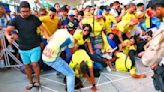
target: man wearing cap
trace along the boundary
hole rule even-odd
[[[72,69],[74,72],[76,77],[79,78],[83,77],[84,76],[88,79],[89,83],[93,85],[91,89],[95,91],[96,89],[94,77],[93,70],[93,62],[90,58],[86,51],[82,49],[80,49],[74,53],[72,57],[72,60],[69,64],[69,65]]]
[[[75,11],[73,10],[69,10],[68,15],[69,22],[68,23],[69,26],[74,25],[75,29],[79,28],[78,27],[78,19],[75,18]],[[74,31],[72,31],[71,34],[74,34]]]
[[[49,66],[50,66],[59,72],[63,73],[66,77],[67,85],[67,91],[70,92],[74,92],[74,86],[75,78],[74,74],[72,70],[68,65],[60,56],[61,52],[65,50],[67,47],[70,48],[70,52],[73,53],[74,53],[75,50],[77,50],[77,47],[74,47],[74,40],[73,36],[69,33],[71,29],[72,30],[76,30],[72,28],[74,28],[74,26],[69,27],[68,25],[66,28],[67,29],[58,29],[53,35],[43,51],[42,56],[43,61]]]
[[[40,40],[40,39],[36,32],[37,27],[39,27],[42,32],[43,32],[46,37],[46,38],[50,39],[49,38],[48,34],[42,25],[42,23],[36,16],[32,15],[31,16],[30,9],[30,4],[26,1],[22,1],[20,4],[20,15],[14,18],[11,23],[7,28],[5,31],[5,35],[7,39],[10,43],[14,43],[13,42],[16,38],[12,36],[12,30],[17,29],[18,31],[18,35],[19,43],[18,41],[19,47],[19,52],[22,60],[25,66],[25,70],[30,83],[30,84],[26,86],[26,90],[30,90],[31,88],[35,86],[39,87],[40,85],[40,77],[39,79],[40,73],[40,69],[38,63],[39,60],[41,55]],[[36,80],[34,83],[33,81],[31,68],[30,63],[32,63],[34,71],[36,75]]]
[[[12,18],[10,14],[11,12],[9,7],[5,7],[6,14],[10,19],[11,22],[13,18]]]
[[[110,9],[109,6],[106,6],[105,8],[105,12],[103,14],[105,21],[106,34],[111,33],[112,29],[112,25],[116,24],[116,20],[115,17],[114,17],[109,13]]]

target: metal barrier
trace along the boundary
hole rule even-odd
[[[1,42],[2,48],[1,46],[2,49],[0,53],[0,58],[4,60],[4,66],[0,66],[1,68],[10,67],[18,67],[23,65],[21,61],[16,58],[15,55],[12,54],[12,53],[8,48],[6,44],[6,42],[4,32],[5,29],[1,30],[0,31],[0,36]],[[15,65],[11,65],[10,62],[9,57],[11,57],[14,61],[11,62],[15,62]],[[13,44],[13,46],[15,46],[18,50],[18,45],[15,41]]]

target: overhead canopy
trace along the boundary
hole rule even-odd
[[[48,1],[54,3],[59,3],[63,5],[68,4],[66,5],[74,6],[78,6],[76,5],[80,4],[80,0],[47,0]],[[46,0],[43,0],[41,1],[45,1],[46,3]]]

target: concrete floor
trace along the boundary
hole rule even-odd
[[[152,79],[151,80],[152,72],[149,68],[145,68],[139,61],[137,64],[138,69],[138,73],[146,73],[147,77],[148,78],[140,79],[135,79],[130,76],[129,73],[125,72],[107,72],[106,69],[104,69],[99,78],[96,78],[97,92],[156,92],[153,86]],[[28,81],[25,75],[23,74],[18,70],[14,68],[10,68],[12,69],[3,70],[5,69],[0,69],[0,92],[65,92],[64,88],[65,86],[63,83],[63,79],[56,76],[56,72],[55,71],[51,71],[42,73],[41,78],[41,83],[42,85],[41,90],[34,88],[32,90],[28,91],[25,90],[25,87],[28,83]],[[87,79],[82,79],[83,82],[85,87],[81,89],[82,91],[83,92],[93,92],[90,90],[90,86],[92,86],[85,80]]]

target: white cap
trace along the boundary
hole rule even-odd
[[[70,16],[74,16],[75,15],[75,11],[73,10],[69,10],[68,15]]]

